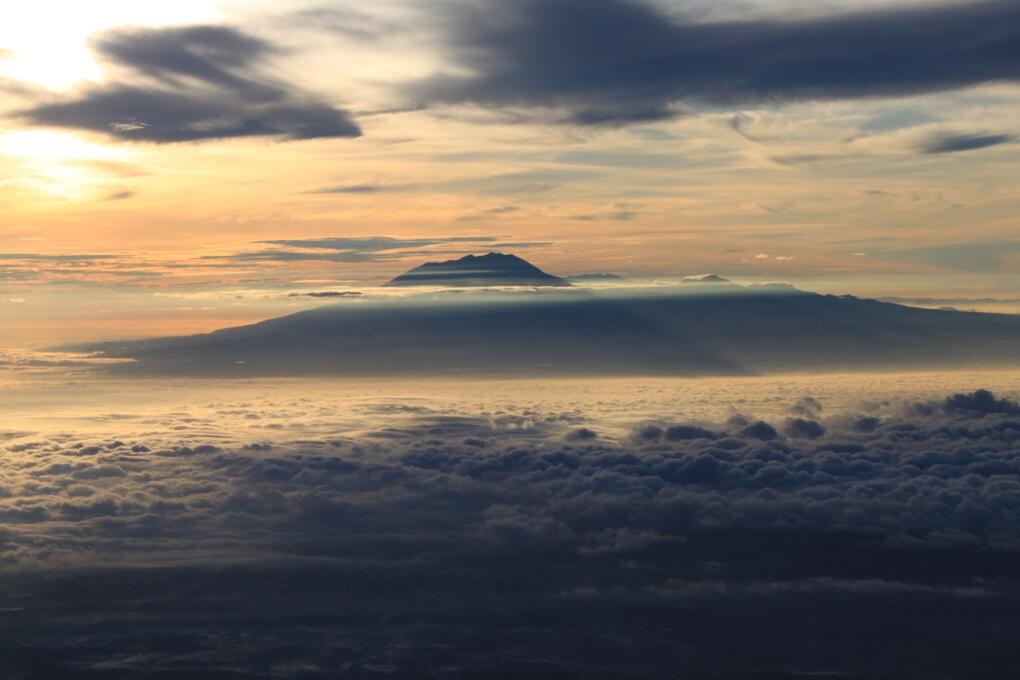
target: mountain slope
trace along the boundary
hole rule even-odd
[[[382,302],[346,302],[238,328],[189,337],[93,345],[75,348],[138,361],[113,370],[194,375],[399,375],[478,374],[523,375],[715,375],[797,370],[925,369],[955,366],[1017,366],[1020,355],[1020,316],[925,310],[855,298],[812,294],[789,288],[723,286],[717,291],[698,286],[665,292],[605,293],[569,289],[539,293],[468,293],[418,296]]]

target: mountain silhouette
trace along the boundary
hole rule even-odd
[[[511,254],[491,252],[483,256],[468,255],[459,259],[439,262],[429,262],[410,270],[388,282],[386,286],[436,286],[459,287],[508,286],[569,286],[566,280],[549,274],[521,258]]]
[[[667,289],[564,289],[516,291],[483,290],[422,294],[396,299],[355,299],[251,325],[187,337],[96,344],[67,348],[134,360],[109,370],[152,374],[258,376],[308,375],[399,376],[486,374],[497,375],[731,375],[810,370],[842,371],[993,366],[1015,367],[1020,353],[1020,316],[921,309],[853,297],[813,294],[787,286],[731,286],[678,286]]]
[[[703,284],[724,285],[733,283],[730,280],[716,274],[706,274],[708,275],[685,277],[682,281],[682,283],[689,284]]]

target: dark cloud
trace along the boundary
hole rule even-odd
[[[0,475],[3,663],[13,677],[221,677],[284,677],[335,678],[337,668],[354,677],[431,675],[527,677],[784,677],[822,673],[835,677],[1011,677],[1018,637],[1020,502],[1020,427],[1016,402],[981,390],[884,409],[867,429],[853,424],[872,415],[836,412],[816,439],[740,433],[753,420],[758,431],[773,425],[747,417],[724,423],[660,421],[631,439],[574,411],[511,405],[478,413],[444,410],[439,401],[382,401],[352,407],[366,431],[339,437],[307,419],[335,407],[300,395],[272,402],[216,403],[221,418],[145,417],[139,439],[90,426],[87,434],[8,433],[0,444],[8,463]],[[296,440],[240,445],[236,432],[252,415],[286,422]]]
[[[964,134],[941,133],[930,137],[919,146],[921,152],[927,154],[940,154],[976,150],[1009,143],[1016,141],[1016,135],[1008,134]]]
[[[313,291],[315,292],[294,293],[290,293],[288,297],[331,298],[355,298],[363,296],[361,292],[353,291]]]
[[[982,389],[970,394],[957,394],[947,398],[944,404],[945,410],[951,412],[969,412],[985,414],[1001,414],[1013,416],[1020,415],[1020,403],[1007,399],[996,399],[992,392]]]
[[[802,418],[794,418],[787,421],[784,426],[784,431],[789,437],[815,439],[825,435],[826,429],[816,421]]]
[[[855,11],[791,21],[772,20],[682,23],[652,5],[634,0],[610,0],[593,4],[584,0],[465,0],[448,4],[440,19],[451,61],[461,74],[443,73],[414,84],[410,92],[422,101],[434,103],[469,103],[489,107],[541,107],[562,112],[562,120],[582,124],[617,124],[659,120],[674,115],[678,107],[706,105],[728,107],[790,101],[896,96],[956,89],[988,82],[1020,79],[1020,4],[1014,0]]]
[[[120,29],[103,35],[94,42],[94,49],[103,58],[124,71],[107,84],[86,86],[77,97],[41,104],[19,114],[36,125],[75,128],[105,133],[119,139],[160,143],[181,142],[234,137],[267,136],[295,139],[360,136],[359,128],[346,113],[318,97],[263,74],[262,65],[276,50],[271,44],[232,28],[216,26],[192,26],[154,29]]]

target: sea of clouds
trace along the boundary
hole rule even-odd
[[[933,677],[955,677],[979,665],[988,678],[1016,670],[1020,560],[1020,404],[981,389],[935,398],[870,404],[832,412],[815,397],[792,395],[780,414],[762,420],[734,409],[718,421],[647,417],[599,421],[577,408],[538,410],[534,406],[455,412],[418,399],[361,405],[358,431],[298,437],[283,424],[321,409],[313,399],[294,399],[268,413],[250,404],[215,403],[215,419],[171,412],[139,423],[111,412],[85,436],[55,425],[52,433],[0,430],[0,572],[7,586],[0,598],[0,629],[9,633],[0,654],[17,678],[73,671],[88,677],[296,677],[403,675],[412,667],[455,678],[483,674],[666,676],[678,663],[695,677],[740,677],[754,669],[858,676],[878,669],[914,667]],[[855,631],[867,638],[868,656],[834,642]],[[248,429],[240,440],[215,431],[226,421]]]

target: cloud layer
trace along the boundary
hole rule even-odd
[[[257,251],[239,252],[221,256],[208,256],[204,259],[217,259],[256,262],[295,262],[310,261],[355,263],[379,261],[417,256],[432,257],[455,254],[469,253],[479,250],[493,250],[513,248],[526,248],[549,244],[538,242],[508,242],[492,236],[463,236],[420,238],[403,238],[384,236],[357,236],[353,237],[331,237],[300,239],[278,239],[258,242],[275,248]]]
[[[6,657],[25,673],[89,667],[98,678],[237,668],[254,678],[286,673],[292,662],[326,678],[335,664],[438,669],[456,657],[472,669],[511,668],[557,676],[630,664],[655,677],[677,668],[734,673],[764,667],[865,674],[920,665],[928,677],[954,677],[939,648],[982,650],[987,643],[966,631],[988,624],[1014,631],[1020,522],[1020,405],[981,390],[946,397],[827,414],[821,402],[805,397],[778,420],[735,415],[724,422],[652,420],[621,427],[569,409],[499,409],[484,413],[459,412],[425,400],[383,400],[352,407],[361,430],[331,434],[292,429],[302,418],[331,416],[332,408],[301,396],[271,404],[218,402],[207,418],[173,414],[139,423],[113,414],[89,434],[0,432],[7,465],[0,479],[0,504]],[[894,642],[860,641],[872,654],[846,657],[834,640],[854,629],[886,634],[899,626]],[[724,630],[751,636],[717,668],[712,651],[729,639]],[[918,607],[936,609],[937,633],[914,633]],[[591,651],[626,633],[639,636],[632,645],[612,644],[604,656]],[[774,611],[771,630],[751,624],[763,611]],[[105,622],[87,636],[74,620]],[[808,624],[817,615],[833,623],[822,631]],[[1005,667],[1002,659],[984,661],[990,671]],[[272,651],[270,657],[250,656],[253,647]],[[555,645],[543,631],[562,630]],[[902,618],[885,620],[892,604]],[[102,675],[112,663],[122,675]]]
[[[677,390],[618,384],[610,398],[567,399],[555,383],[534,402],[506,384],[513,396],[478,403],[474,398],[374,396],[335,402],[336,388],[316,391],[252,383],[240,400],[191,385],[191,407],[134,408],[126,402],[39,430],[42,419],[20,418],[21,428],[0,430],[5,466],[0,478],[3,661],[18,676],[143,677],[148,674],[262,677],[351,675],[443,673],[444,668],[554,677],[688,674],[731,678],[768,669],[870,677],[878,673],[944,678],[1005,672],[1015,640],[1020,542],[1020,404],[983,390],[833,409],[816,397],[795,398],[785,415],[665,418],[640,413],[654,403],[676,403]],[[762,404],[747,381],[732,384],[737,404]],[[858,654],[846,654],[845,636],[856,635]],[[122,399],[147,383],[117,386]],[[690,398],[710,393],[691,386]]]

